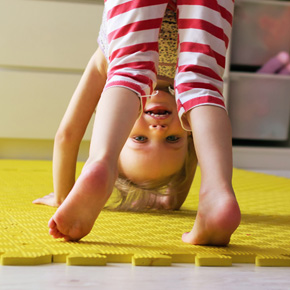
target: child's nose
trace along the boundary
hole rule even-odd
[[[155,130],[166,130],[168,127],[168,125],[164,124],[153,124],[155,125],[150,125],[150,129]]]

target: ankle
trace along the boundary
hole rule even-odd
[[[199,193],[200,195],[201,196],[213,194],[223,194],[221,193],[231,196],[235,196],[233,188],[231,182],[215,182],[213,183],[204,183],[201,185]]]

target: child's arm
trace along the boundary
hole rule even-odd
[[[64,200],[72,188],[75,182],[75,174],[77,157],[80,144],[86,129],[99,100],[106,81],[107,73],[107,61],[99,47],[90,60],[80,81],[74,93],[56,134],[55,139],[53,157],[53,171],[54,193],[48,195],[42,198],[35,200],[34,203],[52,206],[59,206]]]

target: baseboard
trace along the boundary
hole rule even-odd
[[[290,170],[290,148],[275,148],[251,147],[233,146],[233,158],[234,166],[238,168],[256,169],[279,170]]]

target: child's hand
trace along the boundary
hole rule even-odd
[[[37,199],[32,202],[35,204],[40,204],[54,207],[58,207],[60,205],[56,203],[58,202],[56,202],[54,193],[50,193],[50,194],[43,197]]]

